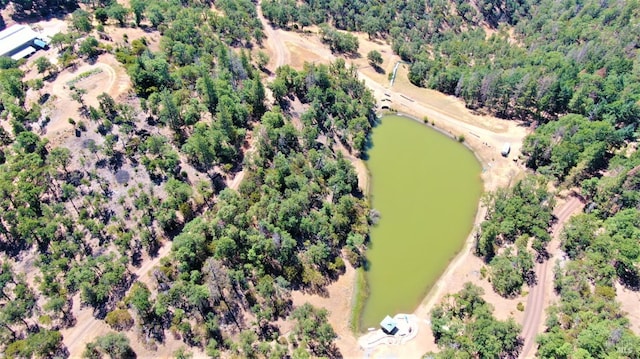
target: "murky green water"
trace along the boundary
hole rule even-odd
[[[369,153],[368,165],[371,175],[372,207],[380,212],[381,218],[377,226],[372,228],[370,248],[366,254],[371,266],[366,275],[370,292],[362,316],[362,328],[377,327],[384,316],[412,312],[446,267],[449,262],[461,248],[472,228],[475,213],[482,190],[480,175],[482,168],[470,150],[455,141],[415,121],[397,116],[386,116],[373,133],[373,146]]]

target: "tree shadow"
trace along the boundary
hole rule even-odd
[[[638,270],[632,267],[630,268],[618,262],[616,265],[616,269],[620,282],[624,287],[633,291],[640,291],[640,275],[638,272]]]
[[[136,267],[136,268],[140,267],[140,266],[142,262],[142,251],[138,248],[134,248],[136,249],[132,249],[131,258],[131,262],[132,266]]]
[[[70,3],[66,6],[50,7],[49,2],[33,2],[34,5],[43,3],[41,8],[25,9],[16,9],[12,15],[11,18],[17,22],[24,22],[31,23],[55,19],[64,20],[67,15],[78,8],[77,2]]]
[[[338,359],[343,358],[343,356],[339,349],[335,344],[331,344],[331,347],[327,349],[323,352],[317,353],[321,356],[325,356],[331,359]]]
[[[352,52],[354,53],[345,53],[344,56],[349,59],[352,60],[354,60],[362,58],[361,54],[357,52]]]
[[[537,263],[542,263],[547,260],[549,260],[551,256],[546,247],[542,247],[544,248],[537,249],[536,252],[536,257],[535,259]]]
[[[376,72],[376,73],[384,75],[385,73],[386,75],[386,71],[381,67],[376,64],[373,64],[372,67]]]
[[[95,65],[96,64],[98,59],[98,55],[94,55],[94,56],[87,57],[85,60],[85,62],[91,65]]]
[[[96,168],[103,169],[107,167],[107,159],[102,158],[97,161],[96,160],[95,166]]]
[[[374,145],[372,138],[372,134],[370,133],[369,133],[366,138],[363,151],[361,152],[360,157],[362,160],[366,161],[370,159],[370,151],[373,149]],[[373,126],[374,127],[378,126],[377,125],[377,124]]]
[[[525,273],[523,277],[528,286],[531,287],[537,284],[538,283],[537,278],[535,271],[531,270],[530,270],[526,273]]]
[[[46,94],[41,95],[38,100],[38,104],[40,105],[44,105],[51,96],[49,93],[44,93]]]

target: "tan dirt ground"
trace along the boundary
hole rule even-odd
[[[427,117],[437,129],[453,137],[464,136],[466,145],[473,150],[483,166],[482,176],[485,190],[489,191],[509,185],[524,176],[524,168],[517,162],[523,140],[529,129],[515,122],[474,113],[468,110],[459,99],[430,90],[417,87],[408,82],[406,65],[400,65],[394,86],[390,88],[387,76],[398,59],[392,55],[389,46],[379,42],[371,42],[360,35],[361,48],[359,57],[345,59],[358,68],[361,78],[373,91],[377,99],[391,98],[392,108],[420,119]],[[431,308],[446,294],[459,291],[468,280],[484,288],[484,298],[495,307],[495,317],[502,319],[513,317],[519,323],[524,322],[524,313],[515,309],[518,303],[527,303],[527,292],[515,299],[505,299],[496,294],[487,280],[480,278],[480,270],[485,264],[471,253],[471,234],[467,246],[452,262],[446,271],[415,312],[422,320],[419,337],[402,347],[383,347],[372,353],[357,352],[352,347],[355,337],[349,330],[348,322],[351,298],[342,294],[339,298],[322,300],[302,293],[295,293],[295,304],[301,304],[306,300],[326,308],[332,313],[329,319],[341,338],[337,345],[346,357],[374,356],[385,357],[419,357],[426,352],[438,350],[427,322]],[[305,34],[275,31],[295,59],[311,54],[315,62],[319,56],[326,62],[335,58],[319,41]],[[375,71],[366,61],[366,53],[378,45],[385,61],[382,66],[384,74]],[[510,143],[512,150],[509,158],[503,158],[499,153],[504,143]],[[547,293],[552,283],[552,275],[545,275],[542,286]],[[335,283],[329,286],[329,292],[345,293],[345,289]],[[485,211],[479,206],[475,223],[476,228],[481,222]],[[549,293],[544,299],[543,309],[553,300],[553,295]],[[346,272],[347,282],[355,283],[355,275]],[[302,67],[302,60],[296,60],[296,68]],[[367,171],[365,166],[363,170],[358,170],[359,176]],[[356,168],[361,168],[355,160]]]
[[[73,127],[68,121],[69,117],[78,121],[90,121],[81,117],[79,112],[80,104],[72,99],[68,82],[77,78],[80,74],[97,69],[101,70],[100,74],[96,73],[76,83],[75,86],[86,90],[88,92],[83,97],[87,106],[98,106],[97,96],[105,92],[112,96],[116,100],[130,89],[131,85],[129,78],[124,70],[111,54],[102,54],[95,64],[80,63],[76,69],[66,69],[60,72],[53,83],[45,83],[45,87],[39,91],[43,94],[48,93],[52,96],[45,104],[43,112],[50,117],[51,121],[46,128],[46,136],[51,142],[52,146],[58,145],[72,135]]]
[[[630,290],[626,288],[618,283],[616,283],[616,299],[620,302],[622,311],[627,312],[627,317],[630,322],[630,328],[636,335],[640,335],[640,292]]]
[[[104,321],[96,319],[93,315],[93,310],[89,307],[83,307],[80,303],[80,297],[78,293],[73,299],[72,312],[78,323],[73,327],[62,329],[63,341],[69,351],[70,357],[75,358],[81,357],[87,343],[93,340],[97,337],[114,331]],[[158,345],[157,350],[153,351],[147,349],[138,341],[134,323],[133,329],[125,332],[130,341],[131,346],[138,358],[172,358],[175,351],[182,347],[187,347],[181,340],[175,338],[170,334],[165,338],[165,342]],[[152,258],[145,257],[140,268],[134,269],[133,273],[139,278],[137,279],[151,287],[153,285],[151,279],[150,270],[158,264],[162,258],[170,253],[172,242],[168,241],[163,246],[156,257]],[[204,353],[196,348],[188,348],[197,357],[204,357]]]
[[[511,160],[502,158],[499,154],[502,144],[509,141],[512,145],[512,158],[519,152],[521,141],[528,130],[513,122],[473,114],[457,99],[432,91],[415,87],[406,80],[407,69],[401,65],[393,88],[389,88],[387,76],[398,59],[391,51],[390,46],[379,40],[369,41],[364,34],[359,34],[360,48],[360,57],[346,59],[347,63],[352,63],[359,69],[361,76],[373,90],[379,100],[388,91],[396,109],[420,118],[426,115],[440,129],[453,135],[464,135],[466,144],[472,148],[483,164],[485,170],[482,175],[486,191],[509,184],[522,175],[523,168]],[[470,248],[466,247],[454,260],[415,313],[422,319],[427,319],[430,308],[441,299],[444,294],[458,291],[466,281],[472,281],[485,289],[485,299],[496,307],[495,315],[501,320],[513,315],[519,323],[525,315],[515,309],[518,302],[526,302],[526,296],[508,300],[496,295],[486,280],[480,278],[479,272],[483,265],[480,259],[471,254]],[[292,293],[294,304],[299,305],[307,301],[315,305],[329,309],[331,322],[339,336],[336,343],[345,357],[360,357],[365,354],[358,349],[356,339],[350,330],[348,320],[350,316],[355,270],[348,265],[346,273],[327,287],[328,298],[297,292]],[[335,58],[316,36],[284,31],[265,26],[268,38],[265,48],[271,59],[268,68],[274,70],[279,65],[288,63],[297,68],[301,68],[304,60],[310,61],[327,62]],[[90,310],[79,308],[79,298],[75,298],[73,309],[79,323],[76,327],[63,331],[73,357],[77,357],[87,341],[110,330],[103,322],[94,319]],[[128,90],[130,83],[124,70],[111,55],[102,55],[95,66],[105,66],[104,84],[90,88],[92,93],[84,96],[88,103],[106,87],[114,99]],[[72,135],[66,118],[77,116],[77,103],[69,100],[67,92],[53,93],[58,98],[52,107],[53,114],[47,137],[61,138]],[[390,347],[379,350],[376,356],[417,357],[427,351],[436,349],[431,332],[425,322],[421,322],[419,337],[403,347]],[[116,43],[123,41],[122,34],[127,33],[130,41],[139,36],[145,36],[151,40],[153,51],[158,48],[158,34],[130,28],[116,28],[108,25],[107,31]],[[640,331],[640,314],[637,308],[638,294],[618,288],[619,300],[623,301],[623,309],[629,312],[634,330]],[[133,339],[132,344],[139,357],[165,357],[181,346],[181,342],[168,338],[166,347],[156,352],[147,352]],[[380,51],[384,59],[383,65],[384,73],[379,73],[369,66],[366,59],[366,53],[374,48]],[[145,259],[141,268],[136,271],[142,281],[148,281],[148,268],[152,268],[163,255],[153,259]],[[358,171],[359,182],[363,183],[368,177],[365,165],[361,162],[354,162]],[[74,77],[65,69],[55,81],[58,91],[64,79]],[[60,20],[54,20],[42,28],[47,29],[61,25]],[[232,187],[237,186],[243,176],[239,173],[231,182]],[[483,210],[479,207],[475,224],[479,224],[483,217]],[[52,91],[54,85],[48,84],[41,92]],[[160,250],[168,253],[171,243]],[[79,333],[80,337],[76,337],[70,332]],[[8,26],[11,21],[5,16]],[[197,358],[203,353],[196,353]]]
[[[336,281],[326,287],[328,296],[321,296],[317,294],[311,294],[295,291],[291,294],[294,306],[300,306],[308,302],[314,306],[328,309],[329,313],[329,321],[338,335],[338,338],[335,343],[345,358],[355,358],[361,356],[361,351],[359,350],[356,338],[351,332],[348,319],[350,315],[354,289],[353,285],[356,273],[356,271],[351,265],[347,263],[345,273]],[[286,336],[291,327],[290,323],[282,326],[282,333]]]
[[[415,313],[422,319],[419,337],[402,347],[391,347],[381,348],[375,353],[365,353],[358,349],[355,335],[350,332],[348,320],[350,316],[352,296],[343,283],[355,283],[355,271],[345,273],[339,280],[328,287],[329,298],[323,298],[298,292],[294,293],[294,305],[303,304],[305,300],[328,309],[331,313],[330,321],[341,339],[336,342],[345,358],[360,357],[369,354],[377,356],[418,357],[428,351],[437,350],[433,337],[425,321],[432,306],[445,294],[459,291],[468,280],[482,286],[485,291],[485,299],[494,305],[497,317],[502,320],[512,316],[518,321],[522,321],[523,313],[516,310],[518,302],[526,302],[526,298],[504,299],[493,291],[489,282],[480,278],[479,272],[483,265],[482,260],[474,256],[469,246],[458,258],[448,271],[445,275],[447,280],[441,279],[432,290],[432,294],[426,298],[434,298],[419,306]],[[405,105],[402,111],[422,119],[423,113],[431,110],[430,117],[435,119],[437,128],[453,135],[462,132],[465,136],[465,141],[476,153],[486,169],[482,175],[486,190],[493,190],[501,186],[507,185],[522,175],[522,168],[510,160],[500,156],[499,151],[505,140],[513,142],[514,152],[519,151],[521,139],[527,131],[515,123],[486,116],[479,116],[472,114],[456,99],[436,92],[418,88],[407,82],[400,85],[394,85],[393,91],[409,93],[414,97],[410,107]],[[376,93],[378,100],[385,94],[384,86],[374,82],[368,76],[376,77],[388,84],[385,76],[379,74],[368,66],[359,69],[365,81]],[[305,37],[305,45],[291,41],[284,42],[292,53],[300,53],[300,48],[310,52],[309,47],[313,48],[313,42]],[[360,178],[369,176],[366,167],[362,161],[353,161]],[[393,93],[390,98],[404,104],[408,100]],[[486,134],[486,143],[472,134]],[[478,211],[476,226],[483,219],[482,211]],[[392,69],[395,64],[389,59],[385,66]],[[463,117],[465,122],[455,121]],[[338,296],[333,298],[336,291]]]

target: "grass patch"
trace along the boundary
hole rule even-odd
[[[360,333],[360,321],[362,312],[364,308],[365,303],[368,296],[368,288],[366,280],[366,275],[365,271],[363,267],[356,268],[356,279],[353,303],[351,310],[350,317],[350,327],[353,333]]]
[[[102,72],[104,71],[100,68],[96,68],[82,73],[75,77],[71,80],[66,83],[69,87],[73,86],[78,82],[91,76]]]

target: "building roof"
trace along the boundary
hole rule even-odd
[[[41,47],[41,48],[45,48],[47,46],[47,42],[46,42],[43,40],[39,39],[35,39],[34,42],[35,45]]]
[[[387,315],[381,322],[380,325],[383,330],[389,333],[393,332],[393,331],[396,327],[396,323],[394,319]]]
[[[0,32],[0,56],[5,56],[12,53],[12,52],[29,43],[38,37],[38,34],[26,25],[14,25]]]
[[[34,47],[30,46],[29,46],[25,48],[12,55],[11,58],[14,60],[18,60],[30,55],[36,52],[37,51]]]

